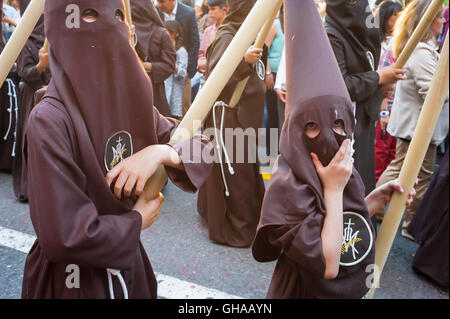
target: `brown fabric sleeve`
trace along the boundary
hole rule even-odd
[[[133,268],[141,231],[141,215],[137,212],[131,211],[118,215],[107,214],[108,212],[99,213],[95,205],[84,191],[88,182],[85,175],[75,161],[75,154],[71,138],[69,121],[64,113],[43,101],[30,116],[27,138],[28,170],[30,213],[39,244],[48,260],[55,263],[72,263],[82,266],[127,270]]]
[[[204,135],[196,134],[194,138],[180,142],[174,145],[169,144],[176,150],[183,162],[184,171],[166,166],[166,171],[171,181],[178,187],[184,191],[194,193],[201,187],[208,177],[213,166],[213,162],[207,162],[207,159],[202,156],[202,154],[209,154],[212,159],[213,148],[212,143]],[[175,119],[163,117],[154,107],[154,115],[158,137],[159,144],[168,144],[172,131],[178,126],[179,122]]]
[[[36,62],[29,48],[25,45],[18,58],[17,63],[17,68],[19,76],[32,87],[37,87],[43,84],[43,80],[41,75],[38,71],[36,67]]]
[[[325,261],[323,254],[321,234],[325,215],[317,207],[316,198],[309,186],[299,183],[288,167],[281,162],[266,192],[262,209],[262,227],[258,230],[253,251],[257,258],[263,261],[269,261],[279,257],[274,254],[280,252],[300,267],[311,273],[323,276],[325,272]]]

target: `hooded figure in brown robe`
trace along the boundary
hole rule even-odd
[[[7,76],[6,80],[0,88],[0,170],[10,171],[12,167],[15,154],[19,152],[21,148],[16,148],[16,126],[18,118],[18,100],[19,90],[15,72],[15,66],[13,69]],[[0,25],[0,54],[6,45],[2,30],[1,22]],[[3,7],[1,4],[0,13],[0,17],[3,17]]]
[[[45,31],[50,43],[50,62],[52,78],[45,96],[31,113],[26,134],[25,151],[27,155],[29,190],[30,214],[37,238],[27,257],[23,279],[22,298],[107,298],[112,297],[157,298],[157,283],[150,263],[140,240],[142,221],[141,214],[133,209],[136,198],[117,199],[108,185],[105,176],[109,170],[124,159],[150,145],[167,143],[178,122],[161,116],[153,106],[152,85],[130,43],[130,29],[124,18],[123,0],[47,0],[45,4]],[[194,192],[208,175],[210,166],[204,163],[186,163],[182,145],[197,143],[200,150],[211,145],[204,139],[193,139],[175,145],[184,163],[185,171],[167,168],[167,172],[174,183],[185,191]],[[80,12],[79,25],[66,25],[68,15],[67,8]]]
[[[171,116],[169,105],[166,96],[164,82],[171,74],[175,72],[176,56],[176,51],[171,41],[168,33],[151,0],[130,0],[133,25],[134,24],[136,28],[136,34],[137,40],[136,47],[136,51],[140,59],[144,62],[150,62],[152,66],[152,70],[147,72],[153,84],[153,88],[154,104],[161,114],[165,116]]]
[[[256,136],[258,128],[262,127],[265,92],[264,80],[259,77],[254,66],[249,64],[243,59],[217,100],[229,104],[235,88],[238,82],[249,77],[249,81],[235,109],[221,105],[215,106],[204,123],[204,129],[214,128],[216,132],[214,137],[216,145],[220,145],[221,152],[217,155],[220,162],[215,164],[211,174],[199,192],[198,205],[199,214],[207,221],[210,239],[222,244],[237,247],[249,247],[254,239],[265,189],[263,181],[259,171],[259,165],[256,152]],[[218,30],[215,40],[207,50],[207,76],[211,73],[229,45],[256,1],[252,0],[228,0],[228,13]],[[253,129],[255,133],[239,145],[239,139],[225,134],[226,129],[235,129],[242,130]],[[220,133],[225,143],[221,143]]]
[[[41,74],[36,67],[39,62],[39,50],[43,47],[45,39],[44,30],[44,16],[42,15],[33,31],[21,52],[17,61],[17,71],[23,83],[20,88],[19,101],[18,99],[19,107],[17,129],[16,144],[18,148],[13,164],[13,183],[15,195],[20,201],[24,201],[28,200],[27,187],[27,174],[25,165],[22,155],[22,150],[23,134],[26,128],[26,124],[30,113],[35,104],[35,92],[48,84],[51,78],[50,67],[45,68]],[[21,14],[22,16],[31,0],[19,0]]]
[[[311,151],[316,154],[325,167],[329,164],[346,138],[351,138],[355,123],[352,108],[352,104],[313,0],[287,0],[285,8],[286,20],[287,97],[286,118],[281,137],[280,151],[275,170],[265,195],[260,223],[252,250],[256,260],[262,262],[278,260],[267,297],[273,298],[362,298],[368,291],[366,284],[366,267],[374,262],[374,231],[365,202],[364,185],[359,174],[354,168],[348,183],[343,192],[343,237],[338,276],[331,280],[324,278],[326,268],[321,235],[327,210],[325,205],[323,185],[310,155]],[[304,133],[309,122],[317,123],[321,129],[318,137],[310,138]],[[337,134],[332,127],[336,121],[343,123],[345,135]]]

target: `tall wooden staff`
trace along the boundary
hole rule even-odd
[[[394,67],[401,69],[404,67],[408,60],[420,41],[422,40],[425,34],[434,20],[442,6],[445,0],[433,0],[426,11],[407,43],[394,64]],[[382,88],[387,89],[389,85]]]
[[[125,9],[126,13],[126,19],[130,27],[132,26],[132,16],[131,11],[130,0],[124,0]]]
[[[25,11],[24,14],[0,56],[0,87],[2,86],[14,63],[18,57],[28,39],[35,27],[44,10],[44,0],[32,0]]]
[[[369,297],[372,298],[375,290],[379,285],[381,273],[383,269],[389,253],[406,206],[409,194],[412,189],[419,172],[427,151],[447,94],[449,89],[449,40],[447,36],[440,58],[421,112],[418,121],[414,135],[408,149],[399,177],[399,181],[405,191],[404,194],[394,193],[384,218],[376,241],[375,268],[375,276],[372,290]]]
[[[278,0],[278,5],[276,9],[273,13],[271,17],[266,22],[263,28],[259,34],[256,40],[254,47],[259,49],[263,48],[266,39],[268,34],[279,11],[283,3],[283,0]],[[249,80],[249,76],[243,80],[239,82],[236,86],[235,90],[230,100],[229,105],[230,107],[235,108],[237,105],[246,87]]]
[[[131,9],[130,0],[124,0],[125,10],[126,19],[129,25],[130,28],[130,30],[133,25],[132,20],[132,14]],[[136,36],[135,32],[133,32],[130,40],[132,47],[135,47],[136,43],[135,38],[136,40]]]
[[[183,140],[193,137],[195,132],[200,128],[201,123],[206,117],[210,110],[242,59],[248,49],[254,41],[264,24],[275,11],[278,7],[280,1],[266,0],[258,0],[251,11],[206,82],[202,89],[197,95],[192,105],[182,121],[172,136],[170,143],[174,144]],[[152,200],[157,196],[167,180],[167,174],[163,166],[160,166],[153,176],[148,181],[145,188],[146,200]]]

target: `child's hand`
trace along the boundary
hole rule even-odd
[[[351,158],[351,147],[350,140],[346,139],[342,144],[339,150],[331,161],[328,166],[324,167],[315,153],[311,153],[312,158],[318,174],[322,182],[325,191],[336,192],[342,192],[347,184],[352,174],[353,166]]]
[[[122,196],[122,189],[125,197],[131,197],[133,188],[136,187],[134,194],[140,196],[148,179],[152,176],[160,165],[166,165],[174,167],[181,165],[181,159],[175,149],[167,145],[153,145],[144,149],[121,162],[117,165],[107,174],[106,179],[109,186],[115,181],[114,190],[115,196],[120,200]]]
[[[247,51],[244,57],[245,61],[249,64],[254,64],[260,60],[262,56],[263,52],[263,49],[255,48],[252,45]]]
[[[160,193],[158,197],[150,201],[147,201],[145,196],[140,196],[133,209],[141,214],[142,220],[142,230],[143,230],[151,226],[157,219],[159,217],[161,208],[164,200],[164,196]]]
[[[368,209],[370,217],[371,216],[384,207],[392,198],[392,194],[396,191],[400,193],[404,193],[404,189],[397,180],[386,183],[377,188],[369,194],[366,198],[366,205]],[[416,192],[413,186],[413,188],[409,195],[409,197],[406,203],[405,202],[406,206],[410,206],[416,195]],[[416,181],[414,187],[417,186],[418,182]]]

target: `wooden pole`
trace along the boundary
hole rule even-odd
[[[130,0],[124,0],[125,9],[126,13],[126,19],[131,29],[132,23],[132,16],[131,11]]]
[[[283,0],[278,0],[278,4],[270,18],[266,22],[263,28],[258,35],[254,47],[257,48],[263,48],[265,41],[270,30],[283,3]],[[229,105],[230,107],[235,108],[237,105],[246,87],[250,77],[248,77],[238,83],[230,100]]]
[[[2,86],[6,78],[28,39],[35,27],[44,10],[44,0],[32,0],[25,11],[24,14],[0,56],[0,87]]]
[[[369,298],[372,298],[376,288],[379,284],[381,274],[394,240],[403,215],[410,192],[414,185],[427,151],[449,89],[449,40],[447,36],[440,58],[421,112],[417,124],[414,135],[408,149],[399,177],[399,181],[405,191],[404,194],[394,193],[384,218],[376,241],[375,268],[375,276],[373,286]]]
[[[132,14],[131,9],[130,0],[124,0],[125,12],[126,19],[130,29],[131,29],[133,25],[132,18]],[[133,48],[135,47],[137,41],[135,32],[134,31],[131,35],[131,37],[130,42]]]
[[[177,129],[175,131],[170,142],[173,144],[194,136],[194,134],[200,127],[201,123],[206,117],[215,102],[234,72],[248,49],[257,37],[258,33],[278,5],[278,1],[268,0],[258,0],[237,33],[220,60],[209,77],[204,86],[197,95],[192,105]],[[156,198],[167,180],[167,175],[162,165],[149,180],[146,185],[145,190],[146,199],[149,200]]]

